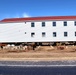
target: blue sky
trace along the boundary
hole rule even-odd
[[[18,17],[17,18],[25,17],[29,17],[44,16],[62,16],[66,15],[64,16],[68,15],[66,16],[71,15],[76,15],[76,0],[0,0],[0,20],[6,18],[14,18]]]

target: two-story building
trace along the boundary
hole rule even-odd
[[[4,19],[0,21],[0,42],[2,43],[6,43],[11,42],[9,43],[18,42],[67,42],[65,41],[69,42],[71,41],[75,42],[76,40],[76,16],[50,16],[48,17],[37,17],[21,18],[16,18]]]

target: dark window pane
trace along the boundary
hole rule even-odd
[[[65,37],[68,36],[66,31],[65,33],[64,31],[64,35]]]
[[[54,33],[53,31],[53,37],[56,37],[57,36],[55,31]]]
[[[46,33],[44,32],[42,32],[42,37],[45,37]]]
[[[75,35],[76,37],[76,33],[75,31]]]
[[[31,33],[31,37],[34,37],[35,33]]]
[[[53,22],[53,26],[56,26],[56,22]]]
[[[64,26],[67,26],[67,22],[64,22]]]
[[[45,22],[42,22],[42,27],[45,27]]]
[[[74,23],[75,27],[76,25],[76,20]]]
[[[31,27],[35,27],[34,23],[31,23]]]

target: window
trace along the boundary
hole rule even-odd
[[[53,31],[53,37],[56,37],[57,36],[55,31],[54,33]]]
[[[65,33],[64,31],[64,37],[67,37],[68,36],[66,31]]]
[[[56,22],[53,22],[53,26],[56,26]]]
[[[76,20],[74,23],[75,27],[76,25]]]
[[[35,27],[35,25],[33,21],[31,24],[31,27]]]
[[[45,37],[46,33],[44,32],[42,32],[42,37]]]
[[[75,31],[75,35],[76,37],[76,33]]]
[[[42,22],[42,27],[45,27],[45,22]]]
[[[67,26],[67,22],[64,22],[64,26]]]
[[[31,33],[31,37],[34,37],[35,35],[35,33]]]

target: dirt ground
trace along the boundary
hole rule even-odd
[[[63,48],[61,49],[57,47],[46,46],[42,46],[38,48],[37,48],[34,50],[0,50],[0,61],[34,61],[32,60],[37,61],[49,61],[53,60],[51,61],[62,60],[60,61],[67,60],[76,60],[76,46],[70,46],[64,47],[64,50]]]

